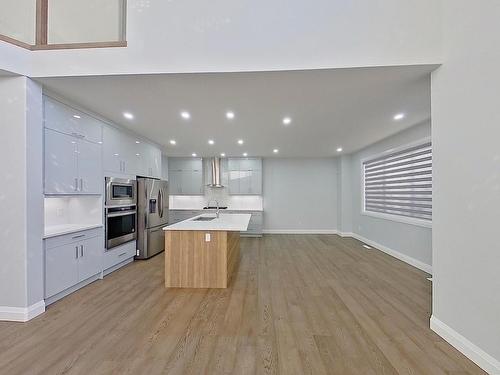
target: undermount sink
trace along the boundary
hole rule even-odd
[[[194,221],[211,221],[217,218],[215,217],[199,217],[191,220]]]

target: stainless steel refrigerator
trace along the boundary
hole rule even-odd
[[[137,259],[147,259],[165,250],[165,236],[162,228],[168,224],[169,208],[168,183],[165,181],[149,178],[137,177],[137,202],[138,208],[137,229],[137,244],[138,252]]]

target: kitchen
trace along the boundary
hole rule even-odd
[[[211,202],[222,207],[226,214],[248,214],[250,224],[244,225],[242,235],[261,236],[263,219],[262,200],[262,160],[257,158],[169,158],[167,162],[157,145],[118,129],[96,115],[87,113],[46,95],[44,99],[45,153],[45,298],[48,305],[136,260],[150,258],[165,250],[165,237],[163,227],[189,219],[203,212],[215,212],[213,208],[203,207]]]

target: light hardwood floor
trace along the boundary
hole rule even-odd
[[[243,374],[247,373],[296,374],[484,374],[481,370],[429,329],[431,286],[426,274],[381,252],[363,248],[360,242],[331,235],[273,235],[258,239],[241,239],[242,260],[234,280],[228,290],[182,289],[168,290],[164,288],[164,255],[134,263],[50,306],[45,314],[25,324],[0,322],[0,374]]]

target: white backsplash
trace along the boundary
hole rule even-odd
[[[244,196],[228,195],[228,188],[215,188],[205,187],[205,196],[184,196],[178,195],[169,197],[169,203],[170,209],[201,209],[208,204],[209,201],[213,200],[217,200],[220,206],[226,206],[230,209],[237,210],[263,210],[263,200],[262,196]],[[214,201],[209,205],[215,205]]]
[[[45,227],[72,224],[103,224],[103,209],[101,196],[78,196],[72,197],[66,196],[64,197],[47,197],[44,199],[45,217]]]

